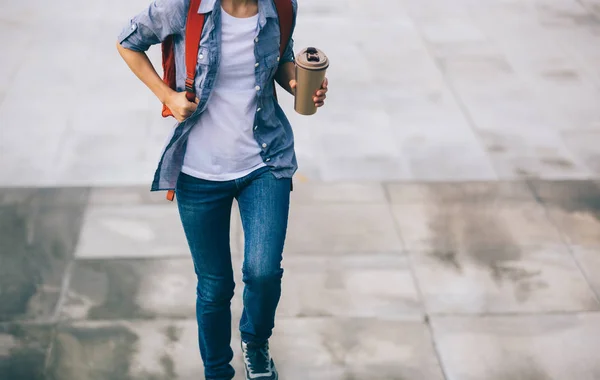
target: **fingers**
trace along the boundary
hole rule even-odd
[[[182,122],[191,116],[196,110],[198,106],[198,102],[197,104],[198,99],[196,97],[196,102],[193,103],[189,102],[185,106],[181,108],[179,112],[177,113],[176,118],[179,122]]]
[[[323,103],[326,97],[326,93],[328,92],[328,82],[327,78],[325,78],[320,89],[315,93],[315,95],[314,99],[315,103]]]
[[[327,90],[320,90],[316,92],[316,96],[313,97],[313,102],[314,100],[315,104],[324,103],[324,102],[326,98],[326,94]]]
[[[197,104],[195,103],[191,103],[191,105],[187,107],[183,110],[183,116],[186,118],[190,117],[196,110],[197,108]]]
[[[325,78],[322,84],[320,89],[316,92],[316,96],[313,98],[316,107],[322,107],[324,104],[326,98],[326,94],[328,90],[328,80],[329,79]]]
[[[326,98],[327,89],[322,90],[324,89],[320,90],[319,90],[315,93],[315,97],[320,98]]]

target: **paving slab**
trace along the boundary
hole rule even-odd
[[[438,363],[427,326],[418,322],[382,319],[354,319],[326,318],[322,319],[301,318],[279,320],[272,342],[272,350],[282,377],[289,379],[333,379],[338,380],[354,378],[367,378],[376,380],[414,378],[426,380],[444,380]]]
[[[600,248],[600,184],[596,181],[560,181],[554,182],[534,181],[532,185],[540,200],[546,208],[550,219],[557,225],[567,242],[573,246],[587,248]]]
[[[372,181],[395,180],[408,180],[412,178],[401,156],[378,155],[364,158],[333,158],[324,160],[320,171],[322,180],[327,181]]]
[[[181,380],[204,379],[203,368],[197,341],[197,329],[195,320],[165,321],[128,321],[101,322],[82,322],[74,324],[62,325],[58,328],[51,355],[48,361],[48,377],[67,380],[74,379],[86,379],[91,378],[101,380],[125,379],[138,380],[146,379]],[[237,354],[235,365],[239,375],[243,367],[237,345],[233,344]]]
[[[174,318],[178,319],[195,317],[196,278],[191,257],[187,259],[154,259],[78,260],[72,271],[62,307],[59,313],[60,318],[64,320],[84,319],[89,320],[109,320]]]
[[[433,318],[432,324],[441,361],[448,379],[472,380],[485,379],[493,380],[516,379],[538,379],[542,380],[574,378],[584,380],[594,380],[600,377],[600,367],[596,353],[600,347],[599,313],[590,314],[539,315],[508,317],[487,317],[483,318],[461,317],[445,317]]]
[[[448,202],[437,196],[435,190],[425,201],[406,204],[394,204],[392,208],[406,249],[412,251],[436,252],[443,256],[449,255],[456,251],[468,251],[475,255],[482,251],[503,250],[507,252],[517,251],[525,246],[562,247],[563,242],[558,231],[549,219],[543,206],[534,199],[506,199],[498,197],[487,201],[472,200]]]
[[[271,351],[282,377],[293,379],[345,379],[358,376],[369,376],[374,379],[413,377],[429,380],[443,380],[427,327],[415,322],[362,319],[302,319],[281,319],[272,340]],[[107,322],[82,322],[59,327],[49,361],[48,372],[50,376],[60,374],[60,379],[90,378],[110,380],[124,376],[129,379],[202,379],[202,364],[198,353],[195,321],[159,321],[132,322],[123,321]],[[239,335],[234,332],[232,346],[235,353],[234,366],[237,372],[236,379],[243,379],[243,366],[238,346]],[[345,332],[350,328],[357,333],[351,337]]]
[[[590,248],[572,247],[571,249],[575,258],[579,264],[581,269],[585,275],[592,288],[595,292],[598,298],[600,299],[600,248]]]
[[[289,224],[285,247],[286,251],[293,252],[328,252],[332,254],[339,254],[345,252],[398,252],[402,250],[401,241],[395,229],[392,216],[386,204],[299,204],[292,207],[290,211]]]
[[[532,248],[510,249],[499,247],[497,249],[483,250],[472,253],[465,251],[449,252],[445,254],[414,252],[411,256],[419,288],[422,294],[426,310],[433,314],[499,314],[524,313],[579,312],[600,310],[600,303],[567,248],[561,250]]]
[[[531,202],[535,200],[534,194],[528,184],[523,181],[469,181],[465,182],[445,182],[429,183],[425,182],[407,183],[389,183],[385,185],[391,204],[415,204],[430,203],[434,201],[444,204],[450,204],[454,203],[465,204],[491,204],[517,202]]]
[[[294,183],[294,189],[291,195],[291,208],[297,204],[334,203],[386,203],[386,198],[384,188],[380,183],[376,182],[367,183],[363,182],[339,182],[325,183],[321,182],[317,183],[298,178]]]
[[[278,310],[279,317],[337,317],[354,318],[352,317],[395,319],[407,319],[422,320],[423,312],[420,300],[406,256],[398,254],[350,254],[342,256],[333,256],[325,254],[298,255],[285,253],[283,266],[285,271],[283,282],[282,296]]]
[[[92,204],[86,213],[81,233],[81,239],[75,255],[79,258],[129,258],[152,257],[189,257],[189,250],[178,214],[177,204],[166,202],[162,204],[148,204],[120,206],[116,205],[104,206]],[[231,251],[237,254],[240,250],[236,243],[240,224],[234,207],[231,228],[231,234],[232,238]]]
[[[577,153],[581,158],[582,163],[593,173],[594,178],[598,178],[600,175],[600,156],[594,144],[600,137],[600,132],[593,130],[589,131],[563,131],[562,135],[565,140],[565,144],[569,147],[569,149]]]
[[[82,227],[80,242],[75,255],[79,258],[115,258],[165,256],[187,256],[189,251],[176,206],[172,204],[164,205],[149,205],[121,207],[117,206],[92,206],[87,210]]]
[[[48,352],[53,336],[54,325],[33,325],[8,323],[6,324],[0,324],[0,379],[14,379],[45,380],[45,363]]]
[[[543,124],[538,127],[529,129],[527,133],[520,131],[523,127],[518,125],[509,125],[509,123],[502,123],[492,128],[479,131],[482,141],[486,145],[500,179],[506,180],[517,179],[539,178],[552,180],[565,179],[583,180],[592,178],[593,174],[585,164],[583,159],[579,157],[568,148],[559,132],[553,131]],[[513,112],[503,111],[507,113]]]
[[[165,192],[151,192],[149,186],[137,186],[133,187],[95,187],[91,189],[89,203],[92,205],[113,205],[124,206],[149,204],[170,205],[176,205],[176,203],[171,203],[167,201]]]
[[[1,189],[0,197],[0,321],[27,320],[51,320],[60,297],[64,274],[74,253],[79,235],[79,231],[87,199],[88,189],[68,189],[64,190],[52,189]]]

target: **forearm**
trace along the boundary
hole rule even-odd
[[[126,48],[117,43],[117,48],[121,56],[134,74],[153,92],[162,103],[166,102],[167,97],[171,95],[174,91],[161,79],[146,54],[147,53],[134,51]]]
[[[291,87],[291,83],[290,82],[296,79],[295,68],[295,62],[286,62],[279,67],[277,72],[275,76],[277,83],[288,92],[294,96],[294,91]]]

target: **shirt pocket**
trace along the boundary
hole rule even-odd
[[[197,60],[197,64],[196,79],[200,88],[203,88],[211,85],[212,81],[210,77],[210,73],[211,65],[212,60],[210,54],[210,50],[206,47],[200,47],[198,53]]]
[[[263,72],[265,84],[272,80],[279,66],[280,57],[279,56],[279,51],[276,51],[264,57],[263,62],[264,72]]]

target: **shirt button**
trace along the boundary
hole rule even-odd
[[[136,24],[132,24],[131,26],[131,30],[135,30],[137,27],[137,25]]]
[[[261,110],[260,106],[258,109],[257,107],[257,112],[260,112]]]
[[[255,64],[255,67],[259,67],[259,63],[257,61]]]
[[[257,36],[254,40],[255,43],[257,43],[259,39],[258,38]]]
[[[268,158],[264,161],[269,162],[270,160],[270,158]]]
[[[203,54],[200,54],[199,57],[199,59],[203,59],[204,58]]]
[[[256,91],[260,91],[260,86],[256,86],[255,89]]]
[[[280,61],[280,57],[278,55],[277,59],[278,63]]]
[[[264,142],[262,145],[263,148],[266,148],[267,146],[266,142],[265,144]]]
[[[255,127],[254,125],[254,130],[257,130],[258,128],[257,124]]]

